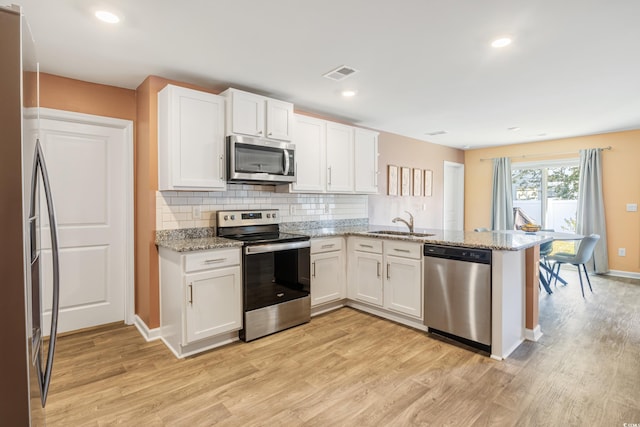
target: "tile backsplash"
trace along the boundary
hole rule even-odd
[[[200,227],[215,227],[217,210],[251,209],[278,209],[282,223],[292,222],[364,218],[368,217],[368,195],[313,194],[277,193],[274,186],[239,184],[228,184],[226,192],[198,192],[170,191],[156,192],[156,230],[163,230]],[[194,212],[200,210],[201,219],[194,219]]]

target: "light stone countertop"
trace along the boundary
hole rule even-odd
[[[362,226],[327,228],[318,228],[291,230],[292,233],[302,234],[315,238],[338,236],[355,236],[375,238],[389,240],[398,240],[463,247],[490,249],[495,250],[518,251],[553,240],[552,238],[547,236],[504,232],[481,232],[415,228],[416,233],[433,235],[429,236],[381,234],[371,233],[375,231],[407,231],[406,228],[370,225]]]
[[[445,245],[461,247],[479,248],[503,251],[517,251],[554,240],[549,236],[497,231],[480,232],[417,228],[414,232],[422,234],[432,234],[428,236],[381,234],[371,233],[375,231],[406,231],[406,227],[383,226],[355,224],[336,227],[289,229],[285,232],[317,238],[337,236],[356,236],[373,238]],[[214,236],[212,229],[181,229],[183,230],[159,231],[156,236],[156,245],[179,252],[183,252],[234,247],[243,247],[243,242]]]

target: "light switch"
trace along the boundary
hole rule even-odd
[[[638,205],[635,203],[631,203],[633,204],[627,204],[626,207],[626,211],[629,212],[636,212],[638,209]]]

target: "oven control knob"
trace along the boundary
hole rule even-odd
[[[229,219],[228,215],[225,215],[224,218],[225,221]]]
[[[231,220],[235,220],[235,215],[231,215],[230,218]]]
[[[276,218],[276,213],[273,213],[272,216],[272,218]]]
[[[271,218],[271,214],[268,214],[267,212],[266,216],[267,218]]]

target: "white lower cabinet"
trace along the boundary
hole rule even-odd
[[[382,307],[384,294],[383,287],[384,286],[382,272],[383,261],[382,250],[382,241],[378,239],[354,238],[349,238],[349,298]]]
[[[344,240],[342,237],[332,237],[328,238],[312,239],[311,244],[311,306],[314,307],[326,303],[340,300],[346,297],[345,265]]]
[[[392,240],[352,237],[349,241],[348,263],[349,267],[349,298],[419,319],[423,319],[423,299],[422,244]]]
[[[239,248],[225,249],[181,253],[160,247],[161,333],[162,339],[177,357],[183,357],[239,339],[237,332],[242,328],[242,285]]]

